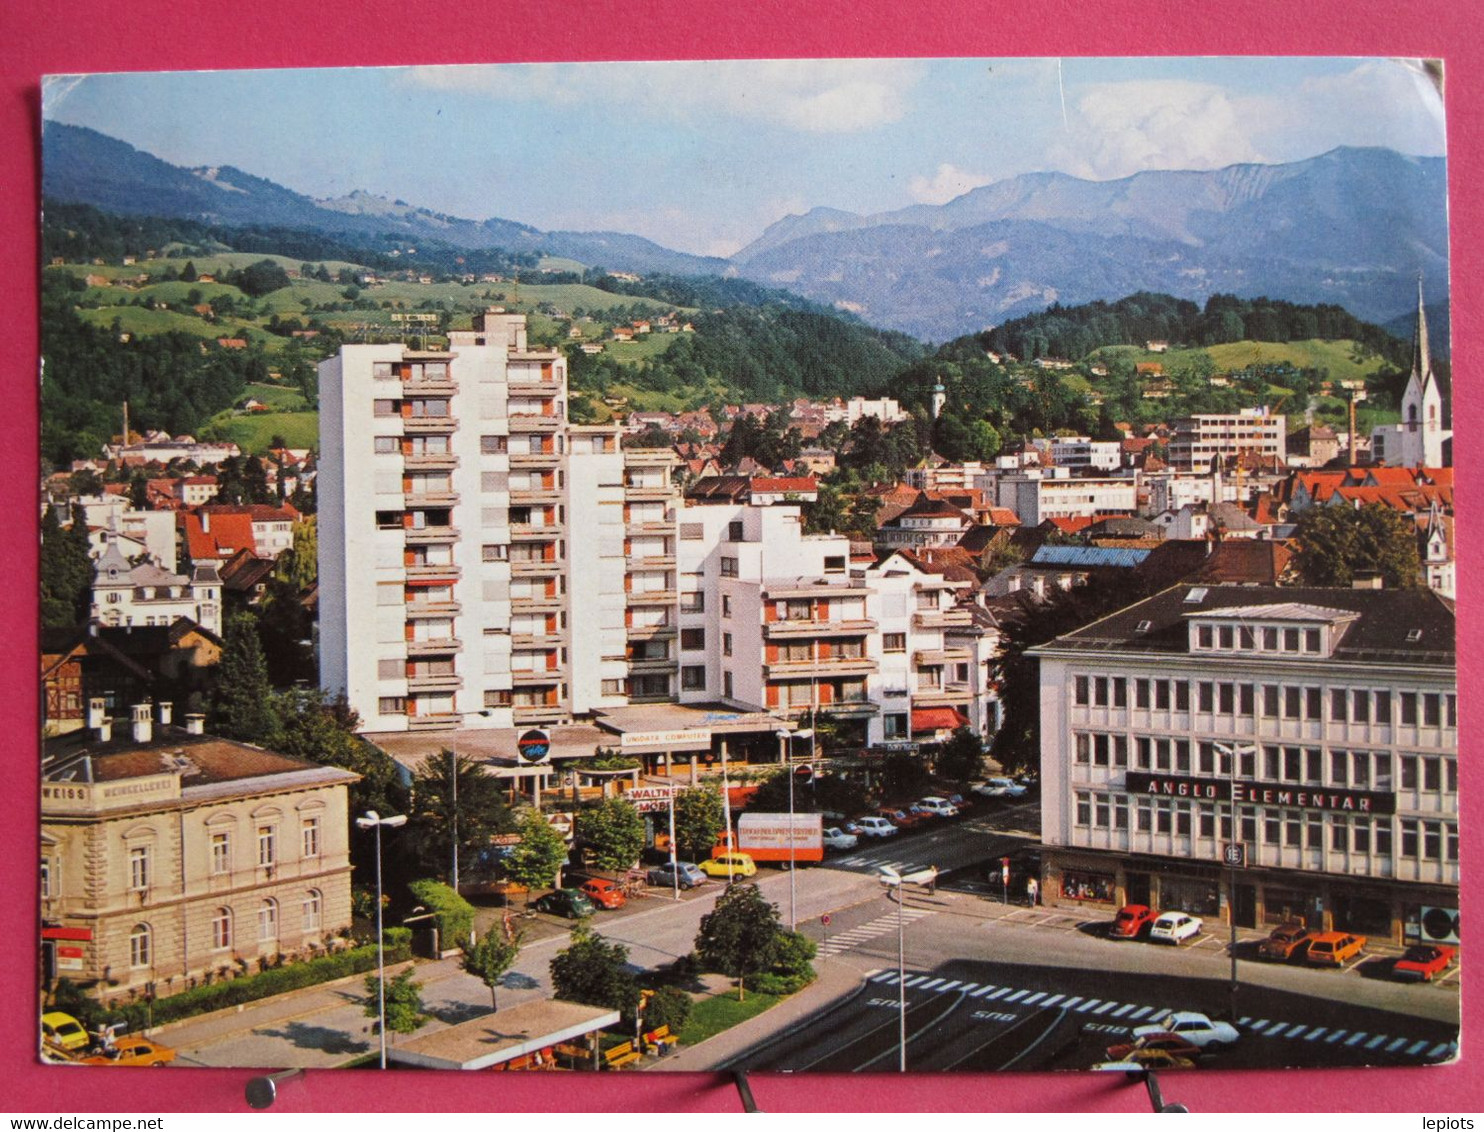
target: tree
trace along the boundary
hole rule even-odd
[[[411,784],[412,806],[406,842],[422,871],[436,875],[448,873],[451,863],[456,823],[460,865],[472,868],[495,834],[513,831],[516,824],[499,781],[478,762],[445,749],[437,756],[426,760],[414,776]]]
[[[678,792],[675,798],[675,828],[677,847],[685,858],[708,857],[716,842],[716,836],[724,829],[725,817],[720,792],[713,786],[691,788]]]
[[[394,1033],[403,1034],[413,1033],[428,1021],[428,1015],[424,1012],[421,991],[423,984],[413,980],[413,970],[408,968],[387,981],[385,989],[385,1016],[387,1029]],[[364,1009],[365,1015],[378,1020],[372,1030],[380,1031],[380,973],[372,973],[366,977],[364,984],[369,997]]]
[[[598,868],[614,872],[630,868],[637,861],[645,843],[645,821],[633,804],[621,798],[608,798],[594,807],[578,812],[575,835],[591,851],[594,863]]]
[[[61,628],[80,625],[87,619],[95,570],[88,549],[87,527],[80,508],[74,508],[71,528],[63,528],[53,508],[47,506],[41,518],[41,548],[39,568],[41,595],[41,619],[43,628]]]
[[[570,945],[550,961],[554,997],[567,1001],[619,1010],[632,1019],[640,999],[640,988],[633,974],[625,969],[628,961],[628,948],[606,941],[585,924],[579,924],[572,932]]]
[[[936,763],[937,772],[958,782],[967,781],[978,777],[983,771],[984,746],[980,735],[970,727],[966,726],[957,729],[946,743],[942,745]]]
[[[1366,505],[1359,508],[1338,505],[1311,507],[1298,514],[1294,538],[1296,549],[1294,564],[1306,586],[1350,588],[1357,572],[1372,571],[1381,574],[1385,588],[1410,588],[1419,585],[1421,568],[1416,527],[1407,516],[1384,505]]]
[[[248,611],[230,616],[225,629],[223,646],[217,672],[217,690],[212,712],[212,731],[222,737],[274,748],[280,748],[283,732],[260,643],[256,616]]]
[[[689,1020],[693,1004],[689,994],[677,987],[665,986],[648,995],[643,1004],[643,1019],[646,1032],[667,1027],[672,1035],[678,1033]]]
[[[782,931],[777,908],[765,900],[754,883],[733,883],[718,900],[713,911],[702,917],[695,945],[697,955],[708,970],[715,970],[737,980],[740,1002],[745,996],[745,980],[750,976],[767,970],[774,963],[775,939]]]
[[[529,889],[552,886],[559,870],[567,861],[566,843],[539,811],[527,810],[520,820],[519,831],[521,839],[505,859],[506,875],[513,881]]]
[[[466,950],[462,960],[462,966],[464,971],[478,978],[489,987],[492,998],[492,1009],[498,1011],[497,989],[505,974],[513,965],[518,957],[523,939],[522,933],[507,934],[492,929],[471,948]]]

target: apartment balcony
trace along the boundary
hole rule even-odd
[[[558,722],[566,718],[568,714],[566,707],[560,703],[538,705],[514,705],[513,710],[513,721],[517,726],[536,723],[551,722]]]
[[[455,582],[461,577],[461,570],[459,566],[452,564],[413,564],[405,566],[405,576],[408,581]]]
[[[838,700],[818,705],[820,715],[847,718],[862,718],[875,716],[879,711],[879,705],[868,699]],[[808,712],[810,705],[793,705],[785,714],[793,718]]]
[[[914,707],[933,706],[955,706],[964,704],[973,699],[975,694],[974,688],[968,684],[948,684],[944,685],[919,686],[911,690],[911,699]]]
[[[972,624],[972,614],[968,609],[953,608],[936,610],[918,610],[913,613],[913,625],[920,629],[933,629],[966,628]]]
[[[461,538],[461,532],[457,527],[443,527],[404,528],[404,540],[407,545],[438,545],[456,542]]]
[[[418,657],[445,656],[462,652],[462,641],[457,638],[440,638],[423,640],[406,640],[406,653],[409,658]]]
[[[544,469],[557,467],[562,458],[561,454],[554,451],[546,452],[530,452],[510,451],[508,455],[510,469]]]
[[[967,663],[972,661],[972,651],[967,648],[947,648],[934,650],[930,649],[917,650],[913,653],[915,666],[939,666],[952,663]]]
[[[419,454],[404,454],[403,458],[405,470],[414,471],[421,470],[430,471],[454,471],[459,465],[459,457],[452,453],[421,453]]]
[[[631,675],[674,673],[678,672],[678,661],[673,656],[663,658],[630,658],[627,663]]]
[[[452,396],[458,393],[459,387],[457,380],[450,374],[440,378],[430,378],[425,375],[419,378],[408,377],[401,382],[404,397],[439,397]]]
[[[452,600],[444,601],[419,600],[408,602],[405,607],[407,616],[411,618],[444,617],[456,615],[461,612],[461,603]]]
[[[677,627],[672,624],[657,624],[659,625],[636,626],[627,626],[626,631],[626,638],[631,641],[672,639],[678,635]]]
[[[805,619],[767,622],[764,626],[764,636],[770,640],[816,638],[862,637],[875,631],[877,627],[877,621],[867,619],[840,621]]]
[[[565,637],[558,633],[549,634],[511,634],[510,640],[513,649],[546,649],[559,647],[566,643]]]
[[[458,429],[458,419],[451,416],[401,417],[404,435],[418,435],[451,434]]]
[[[626,500],[639,502],[650,501],[664,501],[671,498],[675,494],[674,489],[667,483],[650,485],[626,484],[624,490]]]
[[[625,594],[626,604],[631,606],[642,605],[674,605],[678,600],[678,591],[666,589],[655,591],[633,591]]]
[[[527,369],[523,370],[512,367],[506,375],[510,395],[541,396],[557,396],[563,391],[563,384],[555,375],[545,376]]]
[[[455,674],[440,675],[408,676],[407,681],[407,686],[409,693],[432,693],[455,692],[461,689],[463,685],[462,678]]]
[[[556,505],[564,502],[564,492],[554,487],[544,487],[535,489],[516,489],[512,488],[509,492],[509,501],[512,506],[528,505]]]
[[[512,613],[543,613],[560,612],[564,607],[565,602],[563,597],[559,595],[543,595],[535,597],[511,597],[511,604]]]
[[[554,668],[522,670],[514,669],[511,673],[512,684],[518,687],[547,686],[557,684],[565,678],[565,670],[559,666]]]
[[[766,679],[773,680],[812,677],[822,679],[867,675],[877,671],[877,661],[868,657],[852,658],[841,657],[789,661],[765,662],[764,669]]]
[[[553,524],[513,523],[509,527],[511,541],[529,542],[534,541],[542,542],[554,539],[565,533],[565,526]]]
[[[663,520],[651,522],[630,522],[625,525],[625,537],[649,536],[662,535],[673,537],[677,534],[673,515]]]
[[[623,452],[625,467],[659,467],[668,469],[674,466],[676,462],[676,456],[668,449],[627,449]]]
[[[448,490],[413,491],[404,493],[405,506],[409,508],[432,507],[451,507],[457,505],[460,500],[460,494],[448,488]]]
[[[565,564],[559,560],[547,560],[543,559],[529,560],[522,560],[510,559],[512,577],[549,577],[561,573]]]
[[[508,418],[511,433],[554,433],[563,425],[563,417],[554,413],[533,414],[529,413],[512,413]]]
[[[628,569],[633,570],[662,569],[673,569],[676,565],[676,557],[672,554],[654,556],[632,557],[627,559]]]
[[[452,730],[457,728],[463,723],[463,716],[457,713],[435,713],[425,715],[409,716],[407,722],[407,730],[412,731],[429,731]]]

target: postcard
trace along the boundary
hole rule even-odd
[[[1457,1058],[1460,984],[1456,587],[1443,73],[1434,61],[1366,58],[1024,58],[606,63],[52,76],[43,86],[42,501],[41,1057],[59,1064],[559,1071],[987,1072],[1429,1065]]]

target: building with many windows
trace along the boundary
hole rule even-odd
[[[1169,461],[1176,469],[1210,469],[1213,458],[1225,463],[1234,459],[1256,460],[1263,466],[1283,466],[1287,452],[1286,419],[1284,415],[1271,413],[1265,408],[1247,408],[1231,414],[1198,414],[1173,421],[1174,433],[1169,444]]]
[[[106,721],[99,732],[80,732],[46,742],[42,766],[41,910],[48,977],[69,979],[103,999],[150,991],[163,997],[209,975],[244,973],[281,957],[322,954],[351,923],[347,788],[357,775],[199,733],[196,716],[189,732],[168,726],[168,705],[161,704],[158,724],[148,703],[134,706],[129,731],[114,740]]]
[[[1050,903],[1114,906],[1132,901],[1256,927],[1299,916],[1316,929],[1340,929],[1399,940],[1456,933],[1459,873],[1456,665],[1453,604],[1424,589],[1399,591],[1179,585],[1040,647],[1044,869],[1042,896]],[[1223,866],[1227,846],[1241,846],[1243,866],[1230,873]]]

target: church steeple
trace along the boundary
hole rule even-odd
[[[1412,375],[1423,389],[1432,379],[1428,334],[1423,297],[1422,275],[1419,271],[1418,280],[1417,316],[1412,367]]]

